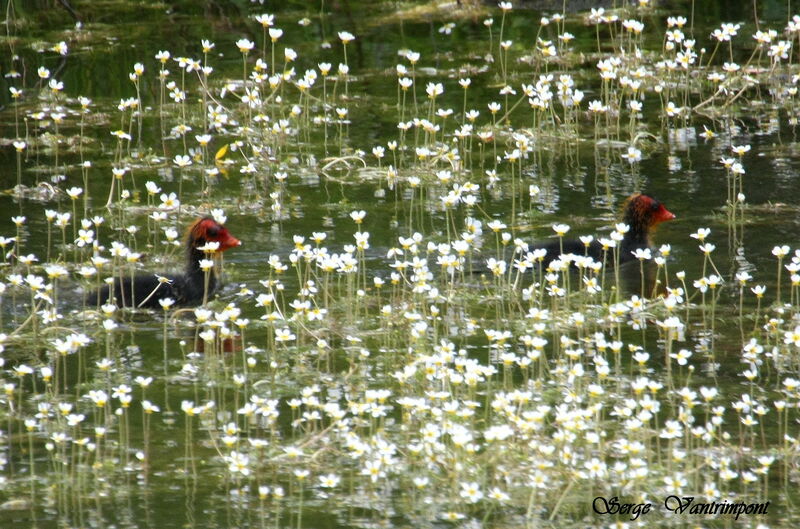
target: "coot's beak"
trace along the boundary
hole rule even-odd
[[[661,205],[656,215],[655,221],[662,222],[672,220],[676,218],[676,216],[662,205]]]
[[[228,249],[242,245],[241,241],[231,235],[225,229],[225,232],[219,241],[220,245],[219,247],[219,251],[224,251]]]

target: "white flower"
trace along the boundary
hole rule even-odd
[[[192,164],[191,158],[187,155],[176,155],[173,160],[176,166],[183,168],[188,166]]]
[[[334,474],[324,475],[319,478],[320,482],[320,486],[324,488],[334,488],[340,483],[341,479],[340,477]]]
[[[340,31],[339,33],[338,31],[338,36],[342,43],[346,45],[347,44],[355,39],[354,35],[346,31]]]
[[[240,53],[247,54],[254,48],[254,43],[245,38],[237,40],[236,45],[239,49]]]
[[[471,482],[467,483],[462,483],[461,486],[460,496],[465,499],[470,503],[476,503],[483,498],[483,493],[480,489],[479,483],[475,482]]]
[[[163,298],[158,300],[158,301],[161,306],[165,311],[170,309],[169,308],[175,303],[175,300],[171,298],[167,297],[168,298]]]
[[[160,197],[162,203],[160,207],[163,209],[175,209],[180,206],[180,202],[174,192],[168,193],[170,194],[162,193]]]
[[[627,152],[622,154],[621,157],[628,160],[629,163],[636,163],[642,159],[642,151],[633,146],[629,146],[627,149]]]

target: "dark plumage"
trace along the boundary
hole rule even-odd
[[[209,243],[219,243],[217,252],[222,252],[233,247],[241,245],[241,241],[232,236],[227,229],[210,217],[206,216],[198,219],[189,226],[185,239],[186,267],[183,274],[134,275],[133,277],[116,278],[113,283],[113,293],[111,286],[107,285],[96,291],[97,304],[104,304],[110,301],[121,307],[161,308],[160,299],[173,298],[176,306],[190,306],[202,303],[206,287],[206,274],[200,267],[199,261],[208,257],[200,248]],[[210,296],[216,288],[216,279],[213,268],[208,277],[207,291]],[[169,282],[160,282],[157,276],[166,277]]]
[[[674,219],[675,215],[669,211],[656,199],[648,195],[637,193],[629,197],[623,205],[621,222],[628,225],[629,229],[619,244],[619,259],[621,263],[635,259],[632,252],[638,249],[649,248],[652,244],[650,238],[653,229],[662,222]],[[546,242],[534,244],[531,249],[543,249],[548,252],[543,261],[547,263],[557,258],[561,254],[587,255],[597,261],[603,262],[605,255],[607,264],[612,264],[612,250],[604,252],[602,244],[596,240],[592,240],[588,247],[581,241],[576,239],[565,239],[561,242],[555,239]]]

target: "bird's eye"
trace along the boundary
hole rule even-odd
[[[215,225],[208,228],[206,232],[207,236],[211,237],[215,237],[219,234],[220,230],[220,227]]]

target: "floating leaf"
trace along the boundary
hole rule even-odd
[[[228,144],[224,144],[216,153],[215,156],[215,160],[219,160],[221,159],[227,154],[228,150]]]

